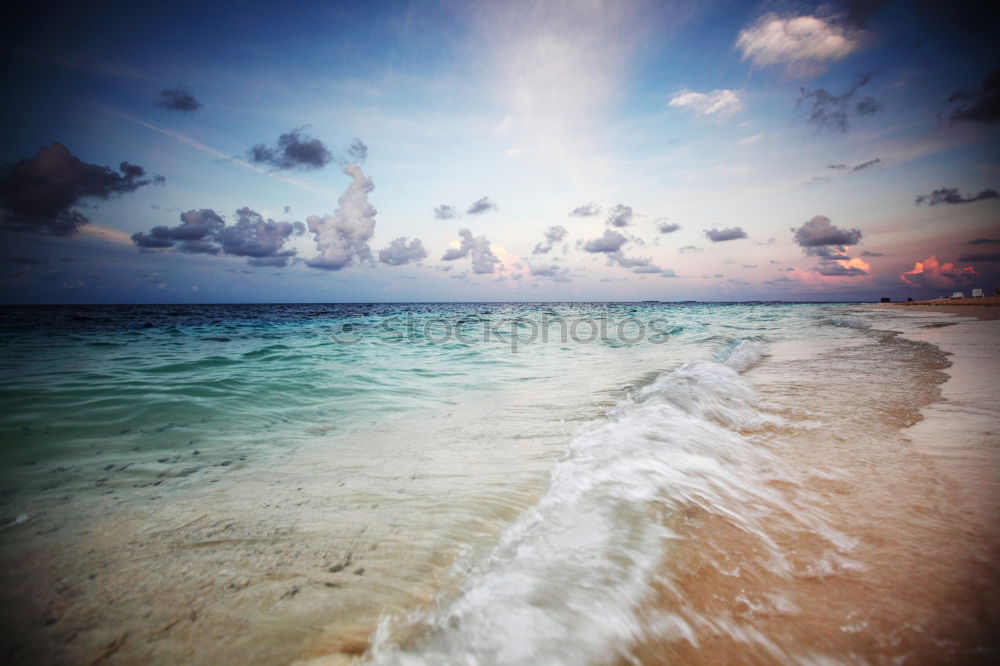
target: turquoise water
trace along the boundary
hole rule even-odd
[[[0,427],[5,608],[23,607],[6,620],[26,639],[5,637],[7,649],[26,661],[88,662],[109,644],[122,662],[283,663],[305,658],[397,664],[599,664],[633,660],[653,638],[679,644],[743,635],[743,649],[792,661],[808,653],[791,637],[749,638],[736,599],[801,609],[801,582],[879,570],[862,555],[865,538],[850,528],[855,504],[829,504],[827,490],[864,477],[863,466],[879,464],[889,495],[867,486],[855,495],[886,504],[918,474],[899,434],[937,394],[946,360],[929,345],[904,341],[889,329],[900,324],[892,315],[832,304],[526,304],[117,306],[8,308],[0,332]],[[723,577],[703,584],[727,599],[726,578],[752,571],[750,583],[722,611],[691,600],[685,586],[708,572]],[[57,578],[65,583],[39,595],[38,582]],[[721,543],[740,543],[740,557]]]
[[[542,382],[573,364],[619,363],[621,357],[635,358],[637,349],[651,350],[644,363],[695,355],[699,346],[709,355],[723,353],[749,330],[761,336],[760,324],[784,318],[781,308],[766,305],[751,313],[740,307],[576,304],[528,305],[347,305],[199,306],[34,308],[7,310],[0,336],[0,408],[5,471],[52,461],[68,464],[96,459],[140,463],[197,449],[205,460],[277,456],[300,443],[359,428],[372,420],[455,404],[520,383]],[[25,480],[23,470],[8,474],[8,485],[20,486]]]

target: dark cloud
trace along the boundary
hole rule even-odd
[[[871,80],[873,74],[858,74],[855,83],[846,91],[839,95],[834,95],[824,89],[808,90],[801,87],[798,108],[806,107],[806,122],[815,126],[817,133],[830,132],[846,132],[850,127],[849,119],[851,115],[860,116],[871,115],[881,109],[881,105],[875,98],[868,96],[854,102],[856,93]]]
[[[108,199],[113,195],[131,192],[145,185],[164,183],[162,176],[147,177],[142,167],[125,162],[119,164],[119,174],[108,167],[84,162],[74,155],[61,143],[54,143],[50,146],[42,146],[35,157],[4,166],[0,171],[0,229],[56,236],[66,236],[74,234],[89,221],[88,217],[73,207],[81,204],[84,199]]]
[[[658,229],[661,234],[667,234],[672,233],[680,229],[680,225],[675,223],[671,223],[664,221],[656,224]]]
[[[183,224],[174,227],[156,226],[149,233],[141,232],[133,234],[131,238],[134,244],[140,248],[149,249],[160,249],[172,247],[180,243],[178,249],[185,252],[218,254],[222,247],[211,243],[215,236],[225,225],[224,220],[211,209],[189,210],[179,215]]]
[[[868,251],[867,250],[860,253],[862,257],[879,257],[888,256],[884,253]]]
[[[853,260],[848,253],[848,246],[855,245],[861,241],[862,233],[859,229],[841,229],[832,224],[828,217],[817,215],[798,228],[791,228],[795,241],[803,250],[804,254],[821,258],[815,272],[827,276],[844,276],[851,277],[868,275],[868,271],[855,264],[867,265],[859,260]]]
[[[1000,239],[979,238],[968,241],[968,245],[977,245],[992,244],[996,244],[1000,243]]]
[[[389,245],[378,253],[379,261],[386,264],[394,266],[405,265],[413,261],[418,261],[427,257],[427,253],[420,239],[415,238],[411,241],[404,237],[400,237],[391,241]]]
[[[868,272],[860,268],[853,266],[847,266],[843,264],[835,262],[821,262],[815,271],[824,276],[841,276],[852,277],[868,275]]]
[[[611,229],[606,229],[601,237],[586,241],[583,246],[584,250],[591,253],[607,253],[618,252],[622,246],[627,242],[627,238],[620,233]]]
[[[620,228],[625,227],[630,225],[634,215],[633,208],[619,203],[610,209],[606,222],[607,226]]]
[[[734,227],[719,230],[714,228],[703,232],[712,242],[721,242],[739,239],[743,239],[748,237],[745,231],[740,227]]]
[[[846,246],[842,245],[837,245],[833,246],[803,247],[803,253],[808,256],[813,256],[825,259],[844,259],[849,258]]]
[[[930,194],[917,196],[915,200],[915,205],[921,205],[925,204],[929,206],[944,204],[956,204],[969,203],[986,199],[995,199],[1000,198],[1000,194],[995,190],[991,189],[985,189],[974,195],[962,196],[957,188],[941,188],[934,191]]]
[[[247,207],[236,210],[237,220],[235,224],[224,227],[216,233],[215,238],[221,245],[222,252],[229,255],[247,257],[249,264],[261,266],[285,266],[290,258],[296,254],[295,249],[283,249],[284,243],[293,235],[303,234],[305,227],[301,222],[274,221],[265,217]]]
[[[572,280],[569,278],[570,272],[568,268],[560,267],[555,264],[550,264],[546,265],[533,265],[529,266],[530,275],[537,277],[544,277],[556,282],[568,282]]]
[[[435,208],[434,213],[435,218],[445,220],[460,217],[460,213],[454,206],[448,205],[440,205]]]
[[[484,196],[473,203],[467,210],[467,214],[478,215],[486,212],[498,210],[497,205],[487,197]]]
[[[490,241],[484,236],[474,237],[468,228],[459,229],[461,240],[460,248],[449,248],[441,258],[445,261],[451,261],[471,256],[473,273],[480,274],[486,274],[493,273],[495,265],[501,263],[492,251]]]
[[[576,208],[569,212],[569,216],[580,217],[588,217],[600,215],[601,208],[592,202]]]
[[[297,252],[293,249],[285,249],[284,245],[292,236],[302,234],[306,227],[300,222],[278,222],[265,218],[248,207],[235,211],[236,223],[226,227],[225,220],[212,209],[190,210],[180,215],[181,224],[175,227],[157,226],[150,231],[133,234],[131,238],[134,244],[141,249],[150,250],[174,248],[187,253],[216,254],[245,257],[251,265],[284,267]]]
[[[264,144],[257,144],[248,151],[248,157],[251,162],[267,165],[277,169],[284,170],[301,169],[305,170],[322,168],[334,158],[322,141],[308,136],[303,133],[304,127],[295,129],[281,135],[275,146],[268,146]]]
[[[988,123],[993,123],[1000,120],[1000,66],[986,75],[981,88],[972,90],[962,90],[953,92],[946,101],[950,103],[962,103],[956,108],[949,114],[952,121],[962,121]]]
[[[629,268],[634,274],[660,274],[666,277],[677,277],[672,269],[663,269],[653,263],[652,258],[648,257],[627,257],[620,251],[608,253],[608,265],[612,265],[616,264],[624,268]]]
[[[681,247],[678,249],[679,253],[684,254],[690,253],[701,252],[705,249],[691,245]]]
[[[830,219],[818,214],[798,228],[790,229],[794,234],[795,242],[802,248],[817,248],[821,246],[838,246],[855,245],[861,240],[862,232],[858,229],[844,230],[832,225]]]
[[[349,147],[347,152],[351,162],[356,163],[362,163],[366,160],[368,153],[368,147],[359,139],[355,138]]]
[[[567,236],[568,232],[565,228],[560,225],[553,225],[548,228],[545,233],[545,240],[537,244],[533,250],[533,254],[546,254],[551,251],[555,244],[561,241]]]
[[[342,171],[353,179],[338,201],[338,207],[334,214],[322,216],[312,215],[306,219],[309,231],[313,233],[319,254],[306,262],[307,266],[323,270],[338,271],[357,262],[372,262],[372,256],[368,242],[374,235],[376,210],[368,201],[368,196],[374,188],[373,180],[365,176],[360,166],[349,163]]]
[[[166,89],[159,92],[155,102],[157,106],[168,110],[184,112],[194,112],[203,106],[201,102],[194,97],[188,90],[182,87]]]
[[[987,253],[968,252],[960,254],[958,259],[961,261],[974,262],[993,262],[1000,261],[1000,253]]]
[[[875,166],[881,164],[881,159],[877,157],[876,158],[860,163],[854,166],[850,170],[851,172],[855,172],[870,168]]]
[[[856,115],[861,116],[871,115],[882,109],[882,104],[873,97],[867,96],[855,103],[855,111]]]
[[[621,252],[617,252],[608,256],[609,264],[616,263],[621,267],[633,269],[653,266],[651,257],[630,257],[624,256]]]

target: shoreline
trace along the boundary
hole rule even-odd
[[[875,307],[885,309],[945,313],[973,317],[983,320],[993,320],[1000,319],[1000,296],[992,296],[988,297],[952,299],[938,299],[923,301],[897,302],[872,304]]]

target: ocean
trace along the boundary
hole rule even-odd
[[[962,382],[949,374],[948,332],[971,324],[944,315],[882,311],[858,304],[720,303],[630,303],[62,306],[6,307],[0,325],[0,563],[3,575],[3,653],[9,663],[448,664],[988,663],[998,656],[998,577],[995,420],[968,432],[960,394],[949,402],[941,392]],[[970,442],[957,475],[935,441]],[[963,481],[987,469],[976,495]],[[991,327],[983,345],[998,341]]]

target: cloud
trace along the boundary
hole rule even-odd
[[[549,264],[545,265],[530,265],[529,268],[530,275],[537,277],[544,277],[556,282],[567,282],[571,281],[569,276],[570,272],[568,268],[564,268],[554,264]]]
[[[855,83],[846,91],[839,95],[835,95],[822,88],[814,90],[800,89],[800,95],[797,105],[800,109],[806,106],[806,122],[815,126],[817,133],[832,132],[846,133],[850,128],[850,115],[859,116],[871,115],[881,109],[881,104],[872,97],[868,96],[852,104],[852,101],[859,90],[871,80],[872,73],[857,74]]]
[[[162,176],[147,177],[142,167],[125,162],[120,162],[118,174],[108,167],[84,162],[70,152],[63,144],[57,142],[49,146],[42,146],[35,157],[21,160],[4,168],[0,174],[0,229],[54,236],[67,236],[77,233],[82,226],[89,223],[89,218],[74,207],[86,199],[108,199],[114,195],[132,192],[146,185],[164,183]]]
[[[674,95],[669,102],[669,106],[688,109],[700,116],[716,116],[722,118],[730,117],[743,109],[743,104],[736,91],[728,89],[720,89],[706,93],[684,90]]]
[[[853,265],[849,262],[857,261],[861,260],[838,260],[834,261],[823,262],[818,266],[816,270],[820,275],[829,276],[838,276],[851,277],[868,275],[869,271],[859,266]]]
[[[735,45],[742,53],[742,59],[751,61],[755,67],[783,66],[787,73],[794,75],[813,75],[823,71],[825,63],[841,60],[863,46],[866,33],[859,29],[850,29],[825,19],[813,16],[781,17],[775,14],[766,14],[739,33]]]
[[[628,226],[631,222],[634,215],[633,209],[629,206],[624,205],[619,203],[610,209],[606,222],[607,226],[620,228]]]
[[[713,242],[720,242],[738,239],[743,239],[748,237],[745,231],[739,226],[720,230],[715,228],[704,231],[704,234]]]
[[[700,252],[704,251],[704,249],[691,245],[686,245],[678,249],[679,253],[684,254]]]
[[[165,89],[159,92],[155,102],[157,106],[168,110],[184,112],[194,112],[204,105],[198,100],[186,89],[182,87],[175,88]]]
[[[667,234],[672,233],[680,229],[680,225],[676,223],[671,223],[664,221],[656,224],[658,229],[661,234]]]
[[[915,205],[921,205],[925,204],[929,206],[944,204],[958,204],[969,203],[981,200],[1000,198],[1000,193],[993,189],[985,189],[974,195],[962,196],[957,188],[940,188],[929,194],[916,196]]]
[[[593,203],[588,203],[588,204],[578,207],[570,211],[569,216],[578,217],[589,217],[599,215],[601,211],[600,207]]]
[[[460,217],[461,213],[452,205],[444,205],[437,206],[434,210],[434,215],[436,219],[446,220]]]
[[[652,259],[648,257],[627,257],[619,251],[609,255],[608,260],[609,264],[616,263],[620,266],[626,268],[638,268],[647,267],[652,265]]]
[[[351,177],[352,181],[338,200],[338,208],[333,215],[320,216],[312,215],[306,219],[309,230],[314,236],[319,254],[305,263],[311,267],[326,270],[340,270],[356,262],[371,261],[372,257],[368,242],[374,234],[376,210],[368,201],[367,196],[374,188],[374,184],[355,163],[344,167],[344,173]]]
[[[301,222],[276,222],[263,216],[247,207],[235,211],[237,222],[227,227],[221,216],[211,209],[190,210],[180,214],[181,224],[175,227],[157,226],[147,233],[143,232],[136,233],[131,236],[133,243],[142,250],[156,250],[176,247],[180,252],[247,257],[250,265],[265,266],[285,266],[296,253],[294,249],[285,249],[284,245],[294,235],[301,235],[306,229]]]
[[[843,230],[833,225],[830,219],[818,214],[798,228],[791,228],[795,241],[802,248],[816,248],[822,246],[839,246],[856,245],[862,239],[862,232],[858,229]]]
[[[300,169],[304,170],[321,168],[332,160],[333,156],[321,140],[309,137],[303,133],[304,127],[292,130],[279,136],[277,143],[273,146],[258,144],[248,151],[248,159],[255,164],[264,164],[280,170]]]
[[[888,256],[884,253],[868,251],[861,251],[861,256],[870,258],[875,257],[879,257]]]
[[[495,265],[501,263],[499,258],[492,251],[490,241],[484,236],[474,237],[469,229],[463,228],[458,231],[461,240],[459,248],[449,248],[442,257],[442,260],[451,261],[471,256],[473,272],[477,274],[486,274],[493,273]]]
[[[993,262],[1000,261],[1000,253],[989,253],[967,252],[966,253],[962,253],[958,256],[959,261],[978,262]]]
[[[178,249],[184,252],[217,254],[221,250],[220,246],[212,244],[215,236],[225,225],[225,221],[212,209],[188,210],[180,215],[182,224],[175,227],[155,226],[149,233],[139,232],[132,235],[131,239],[136,246],[143,249],[162,249],[172,247],[180,243]]]
[[[916,261],[913,269],[900,274],[900,279],[907,284],[920,287],[936,287],[941,288],[960,287],[968,284],[979,275],[972,266],[958,268],[952,263],[941,264],[934,255],[922,261]]]
[[[499,210],[498,209],[497,205],[487,197],[484,196],[473,203],[467,210],[467,214],[474,215],[478,215],[486,212]]]
[[[220,229],[215,235],[215,239],[221,244],[222,252],[227,255],[247,257],[249,264],[257,266],[285,266],[296,253],[295,249],[282,249],[285,242],[293,235],[298,235],[304,233],[304,227],[301,222],[289,222],[266,219],[261,215],[247,207],[236,210],[236,223]]]
[[[677,277],[672,269],[662,269],[654,263],[650,257],[627,257],[619,250],[608,254],[608,265],[612,265],[616,264],[624,268],[629,268],[634,274],[660,274],[664,277]]]
[[[418,261],[427,257],[427,253],[420,239],[415,238],[410,241],[405,237],[400,237],[391,241],[389,245],[378,253],[379,261],[386,264],[394,266],[406,265],[412,261]]]
[[[998,244],[1000,244],[1000,239],[979,238],[971,240],[966,244],[970,245]]]
[[[760,141],[765,136],[762,134],[757,134],[755,135],[749,136],[739,140],[737,143],[742,146],[752,145]]]
[[[562,240],[567,236],[568,232],[565,228],[560,225],[553,225],[548,228],[545,233],[545,240],[537,244],[533,250],[533,254],[546,254],[551,251],[554,245]]]
[[[851,172],[855,172],[870,168],[881,164],[881,159],[877,157],[876,158],[860,163],[856,165],[851,168]]]
[[[627,242],[627,238],[620,233],[611,229],[606,229],[601,237],[586,241],[582,248],[587,252],[594,253],[607,253],[618,252],[622,246]]]
[[[347,152],[351,162],[357,164],[363,163],[367,159],[368,149],[366,145],[359,139],[355,138],[349,147]]]
[[[953,92],[947,100],[948,103],[963,102],[962,106],[955,108],[950,115],[950,120],[959,122],[964,121],[970,122],[993,123],[1000,120],[1000,66],[992,71],[984,78],[982,87],[978,89]]]
[[[841,229],[832,224],[829,218],[818,214],[798,228],[792,228],[795,242],[803,249],[805,255],[820,257],[820,262],[816,270],[820,275],[853,277],[869,275],[871,268],[862,258],[850,258],[847,247],[861,242],[862,232],[858,229]]]

